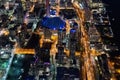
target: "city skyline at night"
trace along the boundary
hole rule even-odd
[[[115,7],[119,4],[113,1],[103,0],[0,0],[0,80],[120,80],[120,53],[119,46],[120,48],[119,25],[119,15],[120,11]]]

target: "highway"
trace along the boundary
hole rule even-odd
[[[98,79],[99,75],[96,75],[96,72],[93,72],[97,70],[96,66],[99,64],[95,63],[94,57],[102,54],[103,53],[96,50],[90,49],[90,44],[88,43],[90,43],[88,34],[85,29],[85,26],[83,24],[86,19],[84,18],[86,18],[84,12],[85,14],[85,11],[80,9],[78,3],[75,3],[73,4],[76,11],[80,19],[80,28],[82,33],[81,38],[81,42],[83,45],[85,49],[84,54],[83,52],[84,61],[84,65],[83,66],[85,67],[83,71],[85,71],[85,73],[83,73],[83,76],[85,80],[88,79],[86,80],[94,80]],[[112,74],[111,80],[116,80],[114,73],[115,71],[113,66],[109,59],[107,60],[108,62],[109,69],[111,73],[111,76]],[[100,42],[103,43],[101,37],[100,38],[100,34],[96,29],[94,25],[93,27],[95,32],[94,33],[98,35],[100,39]],[[91,14],[91,20],[89,20],[93,23],[94,23],[93,20],[92,16],[93,17]],[[86,77],[87,74],[87,78]]]
[[[85,69],[84,68],[85,73],[83,73],[84,77],[84,80],[87,80],[85,79],[90,80],[95,80],[95,77],[93,69],[94,71],[93,66],[93,65],[91,61],[90,54],[90,47],[89,42],[88,35],[85,29],[85,26],[83,24],[85,20],[84,12],[85,11],[80,9],[78,4],[76,3],[73,4],[73,5],[80,19],[80,30],[82,34],[81,37],[81,41],[85,49],[83,53],[84,63],[84,65],[83,65]],[[88,77],[85,76],[86,74],[87,76]]]

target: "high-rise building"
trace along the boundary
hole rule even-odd
[[[46,0],[46,15],[49,16],[50,14],[50,7],[49,0]]]
[[[59,64],[63,63],[64,53],[64,47],[58,47],[58,63],[61,63]]]
[[[63,40],[62,35],[63,30],[61,29],[59,29],[58,32],[58,45],[61,46],[62,44],[62,38]]]
[[[0,0],[0,6],[4,4],[5,4],[6,0]]]
[[[76,46],[76,40],[77,42],[76,34],[76,30],[75,29],[71,29],[70,32],[69,47],[71,60],[72,58],[73,60],[75,56]]]

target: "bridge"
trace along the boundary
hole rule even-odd
[[[19,48],[15,48],[14,50],[14,54],[33,54],[34,55],[35,54],[35,50],[33,49],[29,49]]]

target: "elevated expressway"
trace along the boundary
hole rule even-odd
[[[80,25],[81,37],[81,42],[84,48],[84,50],[82,54],[84,60],[83,63],[84,61],[83,65],[82,69],[83,67],[83,73],[82,74],[83,80],[95,80],[94,70],[93,65],[91,61],[90,55],[91,55],[90,47],[89,42],[89,38],[87,33],[85,29],[84,23],[85,19],[85,11],[81,9],[80,9],[79,5],[75,2],[76,3],[73,3],[74,8],[80,20],[79,25]]]

